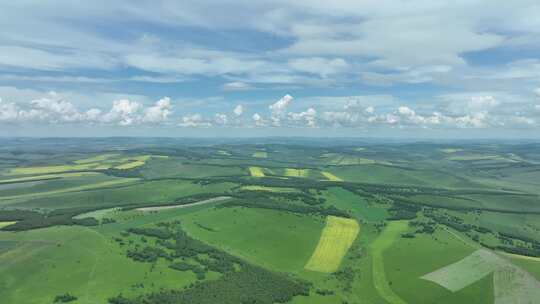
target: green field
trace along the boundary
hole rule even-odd
[[[384,252],[389,249],[397,237],[407,229],[408,222],[404,221],[397,221],[395,222],[389,222],[387,227],[383,231],[379,237],[375,240],[371,246],[371,250],[373,265],[372,263],[373,281],[373,285],[381,297],[391,304],[402,304],[407,303],[395,293],[390,285],[386,275],[385,264],[383,256]]]
[[[297,272],[303,269],[317,243],[324,224],[321,220],[306,216],[300,217],[296,215],[278,212],[270,210],[237,208],[220,208],[218,209],[210,209],[191,214],[184,218],[184,227],[189,234],[221,248],[235,255],[243,257],[252,262],[280,271],[288,271]]]
[[[67,145],[48,139],[38,143],[30,140],[5,144],[0,154],[0,302],[23,304],[52,303],[56,297],[68,294],[78,298],[71,303],[138,304],[163,304],[170,297],[185,297],[169,303],[198,303],[389,304],[469,304],[534,303],[540,290],[540,153],[533,144],[434,143],[372,144],[363,142],[306,144],[192,143],[160,139],[158,144],[154,141],[92,139]]]

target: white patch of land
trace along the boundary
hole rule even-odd
[[[184,208],[211,203],[213,203],[218,202],[230,199],[232,197],[226,196],[222,196],[218,197],[212,198],[205,200],[199,201],[194,203],[186,204],[174,205],[160,206],[148,207],[138,208],[134,210],[146,212],[153,211],[158,211],[171,209]]]
[[[492,273],[497,269],[505,265],[508,262],[496,255],[496,254],[484,249],[480,249],[461,260],[430,273],[423,276],[420,278],[434,282],[451,291],[455,292],[462,289]]]
[[[540,299],[540,283],[531,275],[517,266],[510,264],[495,271],[493,279],[495,300],[493,304],[530,304],[537,303]]]
[[[421,277],[423,279],[434,282],[453,292],[458,291],[474,283],[488,275],[493,273],[494,299],[494,304],[532,304],[537,303],[540,298],[540,282],[526,271],[513,264],[508,260],[486,249],[480,249],[461,260]]]

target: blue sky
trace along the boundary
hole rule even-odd
[[[540,2],[532,1],[344,1],[23,1],[0,3],[0,136],[261,136],[284,135],[304,136],[479,137],[539,137],[540,117]]]

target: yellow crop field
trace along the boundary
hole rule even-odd
[[[331,273],[337,270],[343,258],[351,246],[360,230],[360,226],[356,220],[331,216],[327,216],[326,225],[322,232],[319,242],[312,256],[305,266],[305,269],[315,271],[327,273]]]
[[[139,167],[145,165],[146,161],[147,161],[151,158],[161,158],[165,159],[169,157],[167,156],[151,155],[141,155],[143,156],[139,156],[126,158],[121,159],[122,164],[118,165],[114,167],[115,169],[126,170],[127,170]]]
[[[268,156],[267,152],[263,151],[258,151],[254,152],[252,156],[256,158],[267,158]]]
[[[0,229],[2,228],[16,223],[16,221],[0,221]]]
[[[136,160],[134,161],[133,161],[116,166],[115,169],[126,170],[131,169],[142,166],[145,164],[145,161]]]
[[[256,177],[264,177],[265,175],[262,169],[263,168],[257,167],[249,167],[249,169],[251,176]]]
[[[342,181],[344,180],[329,172],[323,171],[322,171],[321,174],[329,180],[332,181]]]
[[[294,177],[307,177],[309,173],[309,169],[300,169],[289,168],[285,169],[285,176]]]

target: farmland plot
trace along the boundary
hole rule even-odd
[[[487,250],[480,249],[463,259],[453,264],[447,266],[423,276],[422,278],[436,283],[451,291],[455,292],[464,288],[488,275],[505,264],[506,262],[495,254]]]
[[[315,271],[330,273],[335,271],[338,269],[342,259],[349,249],[356,237],[360,229],[359,225],[355,220],[337,217],[333,216],[329,216],[325,227],[322,232],[319,242],[313,254],[304,269]]]
[[[251,176],[256,177],[264,177],[265,175],[261,167],[255,167],[251,166],[253,167],[249,167],[249,171],[251,175]]]

